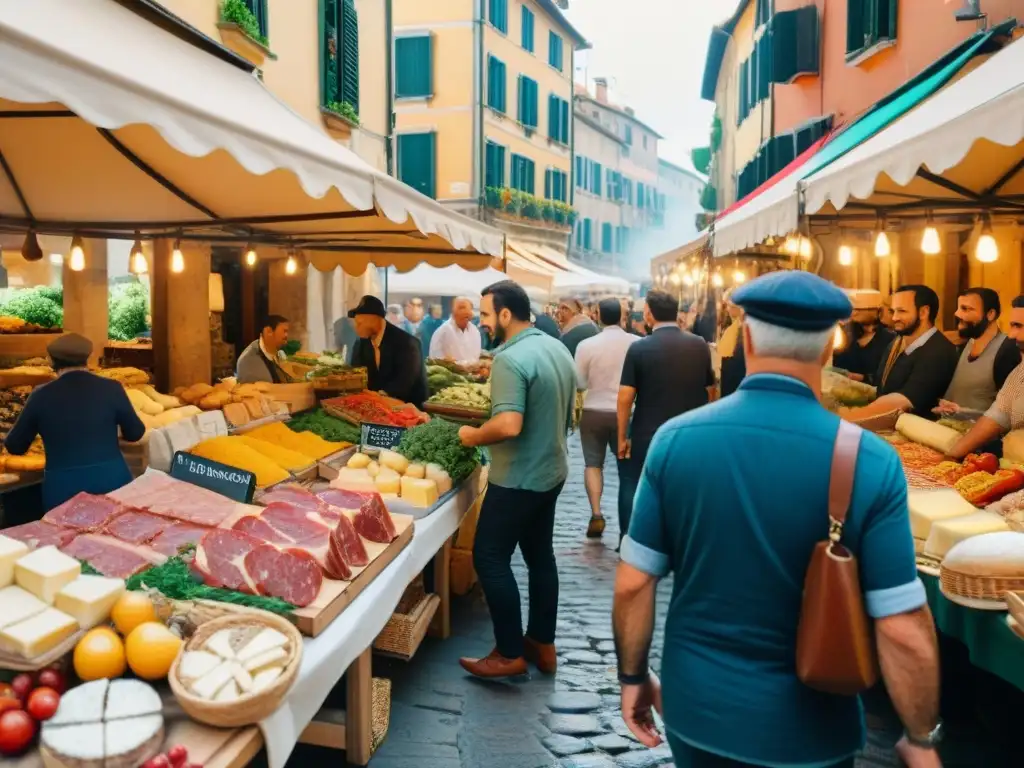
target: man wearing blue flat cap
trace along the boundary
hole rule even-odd
[[[850,316],[852,306],[844,291],[810,273],[786,271],[763,276],[736,291],[731,300],[746,313],[742,339],[748,374],[734,395],[670,420],[657,431],[647,455],[616,577],[613,617],[624,721],[647,747],[660,743],[650,710],[660,708],[676,765],[692,767],[761,766],[851,767],[866,738],[859,698],[822,693],[801,683],[794,667],[803,588],[813,548],[829,533],[828,502],[832,457],[840,420],[820,404],[821,369],[830,360],[836,324]],[[843,543],[857,555],[865,606],[874,620],[875,638],[886,687],[907,731],[897,750],[910,768],[939,768],[938,655],[924,588],[917,575],[904,476],[896,452],[878,436],[862,432]],[[661,684],[648,670],[657,581],[672,572],[673,594],[665,626]]]

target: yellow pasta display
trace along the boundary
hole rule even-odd
[[[299,432],[294,432],[282,422],[274,422],[252,430],[245,436],[288,448],[318,460],[344,449],[350,445],[346,443],[330,442],[309,431]]]
[[[248,435],[240,436],[244,444],[257,451],[274,462],[279,466],[289,471],[297,471],[309,467],[316,462],[314,458],[285,447],[254,438]]]
[[[257,487],[264,487],[287,480],[290,476],[288,472],[261,452],[246,444],[245,438],[238,436],[221,436],[201,442],[191,449],[191,453],[201,457],[243,470],[253,472],[256,477]]]

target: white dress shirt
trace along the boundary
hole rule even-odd
[[[456,361],[476,361],[480,358],[482,347],[480,331],[472,322],[468,322],[465,330],[459,328],[452,317],[436,330],[431,338],[429,357],[437,359],[448,359]]]
[[[576,353],[576,360],[578,388],[586,391],[583,410],[616,411],[618,394],[624,362],[628,348],[640,338],[626,332],[618,326],[607,326],[598,334],[579,343]]]

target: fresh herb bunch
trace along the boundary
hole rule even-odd
[[[146,318],[149,313],[149,292],[147,286],[136,280],[111,287],[108,302],[108,334],[110,338],[121,341],[131,341],[147,330]]]
[[[56,294],[50,289],[31,288],[29,289],[18,289],[8,292],[0,303],[0,315],[16,317],[26,322],[44,328],[61,328],[63,323],[63,309],[62,304],[55,300]]]
[[[329,415],[321,407],[294,416],[285,423],[293,431],[298,432],[309,431],[330,442],[336,442],[359,443],[361,436],[359,428],[348,422]]]
[[[397,451],[411,461],[422,463],[434,463],[440,465],[452,478],[453,483],[459,483],[471,474],[480,462],[481,456],[477,449],[463,446],[458,436],[459,426],[446,420],[434,417],[430,422],[408,429],[400,440]]]

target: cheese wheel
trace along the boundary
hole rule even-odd
[[[925,554],[941,559],[957,544],[970,538],[989,533],[1008,531],[1008,525],[1000,515],[989,512],[979,511],[970,515],[934,522],[925,545]]]
[[[978,535],[957,544],[951,548],[942,563],[943,568],[967,575],[990,577],[1024,577],[1024,533],[1004,531]]]
[[[896,423],[896,431],[913,442],[932,448],[945,454],[949,452],[961,437],[960,433],[955,430],[906,412],[900,416]]]
[[[908,503],[912,533],[915,539],[927,539],[934,523],[938,521],[973,514],[978,510],[963,498],[958,492],[952,489],[929,490],[915,490],[908,491]]]

